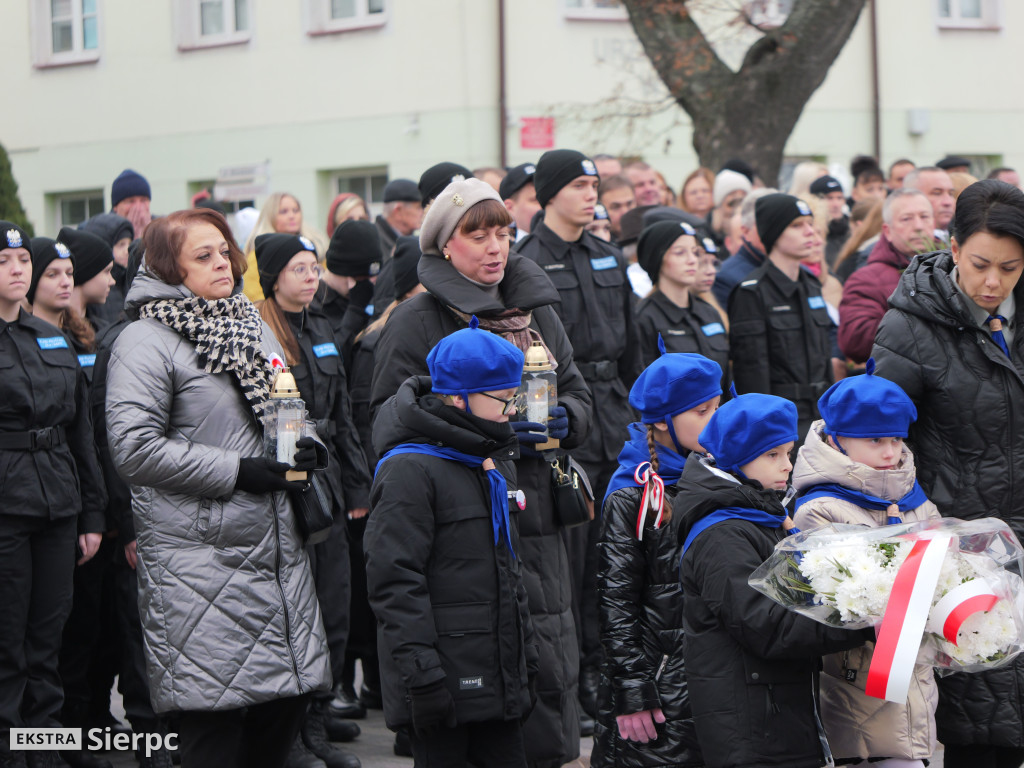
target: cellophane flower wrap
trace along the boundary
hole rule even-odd
[[[920,598],[928,613],[915,663],[950,671],[978,671],[1005,665],[1021,651],[1024,640],[1024,550],[1007,524],[993,517],[970,521],[944,519],[871,528],[861,526],[832,524],[793,535],[780,542],[772,556],[749,577],[750,585],[788,609],[834,627],[853,629],[882,626],[898,575],[917,543],[939,545],[932,577],[937,573],[934,589]]]

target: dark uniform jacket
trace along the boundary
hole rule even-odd
[[[520,720],[531,710],[527,676],[535,675],[538,657],[518,559],[512,556],[503,537],[495,545],[489,482],[483,469],[436,456],[403,453],[382,463],[372,488],[372,509],[364,539],[370,602],[377,617],[382,687],[386,723],[392,729],[411,723],[408,690],[443,680],[455,701],[458,724],[494,720]],[[375,447],[381,455],[401,443],[431,443],[480,457],[491,457],[514,493],[517,442],[508,423],[489,422],[448,406],[430,391],[430,377],[411,377],[382,408],[375,422]],[[512,545],[518,555],[519,540],[512,522]]]
[[[348,380],[353,419],[371,476],[375,470],[378,457],[373,449],[370,411],[371,389],[374,367],[376,347],[380,337],[380,329],[378,328],[366,334],[354,343],[351,369]]]
[[[338,341],[342,359],[347,370],[351,362],[351,349],[355,337],[371,320],[366,307],[350,301],[349,297],[343,296],[322,282],[309,308],[326,318]]]
[[[834,326],[826,308],[818,280],[804,269],[799,269],[797,281],[790,280],[769,259],[733,291],[728,311],[730,322],[730,344],[735,385],[740,394],[754,392],[776,395],[792,401],[797,407],[799,436],[802,441],[812,421],[819,418],[817,401],[834,380],[831,363]]]
[[[658,338],[660,333],[667,353],[697,353],[716,361],[723,370],[722,385],[723,393],[729,392],[729,342],[726,330],[719,312],[711,304],[690,293],[690,307],[680,307],[659,291],[655,290],[652,294],[640,301],[635,310],[644,366],[648,366],[659,357]]]
[[[569,419],[569,434],[560,444],[570,450],[579,445],[591,428],[592,402],[590,391],[573,360],[573,351],[559,317],[551,306],[559,297],[542,270],[530,260],[512,252],[497,293],[486,291],[465,278],[445,259],[425,254],[419,261],[418,274],[428,292],[413,296],[394,309],[377,340],[371,395],[371,413],[390,397],[409,376],[427,374],[426,354],[441,339],[467,325],[453,310],[481,317],[495,316],[511,308],[532,309],[531,327],[540,334],[558,363],[556,371],[559,404],[566,408]],[[571,605],[571,578],[562,528],[558,525],[553,508],[550,464],[542,458],[522,457],[516,462],[519,487],[526,493],[526,509],[519,513],[520,556],[531,616],[537,632],[540,661],[537,683],[538,703],[525,725],[524,736],[528,756],[533,764],[558,766],[575,759],[579,752],[579,718],[577,707],[579,649]]]
[[[95,358],[92,368],[93,373],[90,388],[90,407],[94,424],[96,448],[108,496],[106,511],[108,530],[117,530],[121,544],[127,544],[135,539],[134,524],[131,506],[131,492],[129,486],[121,477],[114,466],[111,456],[106,427],[106,409],[105,404],[108,368],[112,347],[118,336],[131,321],[122,315],[118,321],[107,326],[97,333]]]
[[[56,520],[79,515],[79,533],[92,533],[105,531],[104,516],[106,497],[95,449],[87,383],[72,345],[59,329],[21,310],[17,319],[10,323],[0,320],[0,437],[56,427],[38,438],[52,446],[32,450],[0,447],[0,496],[3,514]]]
[[[330,463],[325,474],[335,502],[335,514],[342,514],[350,509],[368,507],[370,477],[353,419],[345,370],[341,356],[340,342],[334,334],[326,318],[312,309],[299,313],[285,313],[291,328],[297,339],[303,360],[291,367],[310,419],[315,422],[318,435],[329,449]]]
[[[642,369],[642,365],[633,308],[632,290],[625,271],[626,266],[619,249],[585,231],[577,242],[567,243],[541,222],[528,236],[515,245],[516,252],[540,265],[558,292],[559,300],[555,307],[573,348],[574,359],[594,395],[595,410],[594,427],[587,441],[572,453],[574,457],[585,463],[603,463],[616,461],[628,424],[636,418],[628,402],[629,389]]]
[[[765,254],[744,240],[742,245],[737,252],[723,261],[712,287],[712,293],[722,307],[728,307],[733,290],[755,270],[764,264],[766,260]]]
[[[877,364],[876,373],[898,383],[915,403],[919,416],[910,429],[909,440],[916,457],[919,483],[943,515],[967,519],[995,516],[1005,521],[1019,538],[1024,540],[1024,281],[1013,289],[1016,302],[1015,332],[1009,359],[974,319],[950,275],[953,265],[949,250],[917,256],[902,275],[880,325],[872,352]],[[1019,656],[1012,665],[977,674],[955,674],[939,678],[940,698],[936,718],[940,742],[1024,747],[1024,663]]]
[[[642,540],[636,537],[637,520],[643,488],[629,487],[614,491],[604,503],[598,547],[599,565],[601,636],[605,654],[599,698],[600,709],[591,764],[595,768],[653,768],[657,766],[703,766],[690,706],[683,652],[683,602],[679,579],[680,547],[675,516],[656,530],[649,516]],[[659,738],[644,745],[619,738],[615,716],[661,707],[667,722],[656,725]],[[665,494],[673,504],[677,494],[675,486],[668,486]]]
[[[713,525],[695,538],[680,563],[685,635],[684,646],[691,706],[700,743],[707,768],[759,768],[763,767],[818,768],[825,762],[825,740],[818,726],[816,695],[820,655],[860,646],[874,630],[854,631],[832,628],[790,611],[749,586],[747,577],[773,553],[775,544],[785,537],[782,528],[769,528],[733,518]],[[695,522],[724,507],[754,508],[782,516],[786,515],[776,492],[762,490],[759,484],[742,484],[705,465],[697,454],[690,455],[679,482],[672,515],[680,517],[679,534],[683,541]]]

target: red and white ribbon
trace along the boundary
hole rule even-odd
[[[910,553],[898,570],[881,625],[866,682],[865,693],[870,696],[897,703],[905,703],[942,564],[953,538],[949,535],[937,535],[933,538],[917,540]]]
[[[664,480],[654,471],[650,462],[643,462],[637,466],[634,475],[634,479],[637,484],[644,486],[637,522],[637,540],[642,540],[644,527],[646,522],[648,509],[656,514],[654,527],[659,528],[663,520],[664,500]]]
[[[991,586],[985,579],[974,579],[951,590],[938,601],[932,610],[927,627],[930,632],[941,635],[950,642],[957,646],[958,633],[963,623],[974,613],[990,611],[1000,599],[993,591]]]

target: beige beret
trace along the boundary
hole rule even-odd
[[[438,194],[425,215],[420,231],[420,246],[423,254],[440,256],[444,247],[455,231],[459,223],[468,210],[474,205],[485,200],[494,200],[504,206],[502,199],[489,183],[473,178],[452,181]]]

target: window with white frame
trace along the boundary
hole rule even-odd
[[[250,0],[175,0],[178,46],[181,51],[246,43],[251,39]]]
[[[383,212],[383,193],[389,179],[386,168],[368,169],[340,171],[331,174],[330,188],[334,195],[345,193],[354,193],[360,196],[366,203],[368,207],[368,213],[371,219]]]
[[[52,194],[53,206],[56,222],[56,229],[65,226],[75,227],[93,216],[105,212],[103,189],[76,192]]]
[[[33,0],[32,7],[33,64],[37,67],[60,66],[98,61],[100,52],[99,29],[99,0]]]
[[[937,0],[938,27],[948,29],[970,29],[997,30],[1001,28],[1001,12],[999,0]]]
[[[387,20],[387,0],[306,0],[307,34],[316,35],[383,26]]]
[[[564,0],[564,7],[565,17],[569,19],[588,20],[623,20],[628,19],[627,11],[620,0]]]

